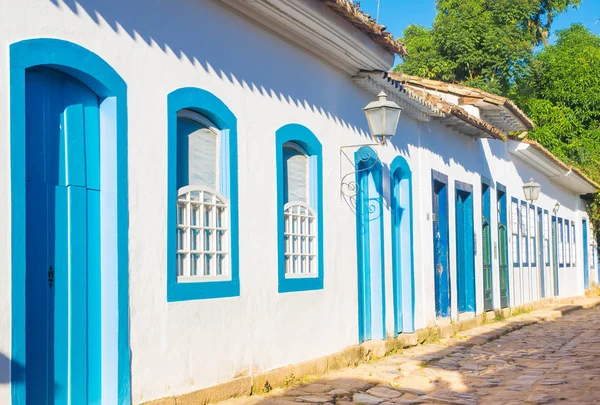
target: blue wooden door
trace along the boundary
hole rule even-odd
[[[588,238],[587,221],[582,219],[583,239],[583,258],[584,280],[584,288],[587,289],[589,288],[589,275],[588,244]],[[577,254],[576,250],[574,254]]]
[[[359,342],[374,339],[382,339],[386,338],[385,321],[385,289],[383,243],[383,217],[381,164],[377,159],[374,151],[367,149],[356,153],[358,192],[356,204],[357,224],[358,272],[359,304],[358,310],[359,324]]]
[[[457,304],[459,313],[466,312],[475,312],[475,280],[474,257],[475,252],[474,247],[474,231],[473,210],[472,193],[462,190],[456,189],[456,235],[457,257]]]
[[[26,172],[27,179],[26,198],[26,365],[26,402],[32,405],[100,404],[100,139],[98,97],[88,88],[69,76],[49,69],[28,71],[26,78]]]
[[[448,250],[449,252],[448,223],[448,203],[447,178],[434,175],[432,200],[433,206],[433,235],[434,257],[435,291],[436,317],[449,317],[451,305],[449,265]]]

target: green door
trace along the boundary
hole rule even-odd
[[[497,188],[498,220],[498,247],[499,269],[500,291],[500,302],[501,308],[505,308],[509,306],[509,286],[508,263],[508,244],[507,221],[507,210],[506,193],[504,187],[498,183]]]

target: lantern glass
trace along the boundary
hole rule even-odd
[[[524,195],[526,200],[531,202],[536,201],[539,197],[539,196],[541,189],[541,185],[537,183],[532,179],[530,179],[530,181],[523,186]]]
[[[395,135],[398,123],[402,110],[395,102],[387,100],[387,95],[382,91],[378,96],[378,100],[368,104],[364,109],[371,133],[372,137],[380,137],[384,138],[393,136]]]

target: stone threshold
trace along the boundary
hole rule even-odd
[[[253,376],[245,376],[220,384],[189,393],[146,402],[141,405],[206,405],[241,396],[260,395],[279,387],[286,387],[310,377],[316,377],[334,371],[379,359],[403,349],[425,344],[438,342],[442,338],[448,346],[460,345],[469,347],[486,343],[518,329],[540,322],[555,319],[573,311],[594,307],[600,304],[600,297],[574,297],[572,298],[552,298],[544,299],[521,306],[501,309],[482,313],[470,319],[443,325],[432,326],[385,340],[369,341],[347,348],[342,351],[304,362],[275,369]],[[432,358],[428,361],[440,360]]]

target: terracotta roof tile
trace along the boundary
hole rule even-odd
[[[448,93],[462,97],[466,97],[485,102],[491,104],[504,107],[510,111],[529,129],[533,129],[534,125],[532,120],[511,100],[507,98],[489,93],[481,90],[453,83],[449,83],[435,80],[427,79],[395,72],[389,72],[390,76],[401,83],[416,87],[421,87],[427,89]]]
[[[321,1],[339,15],[348,21],[389,52],[393,54],[397,54],[402,56],[406,56],[407,52],[403,44],[393,38],[392,34],[386,31],[386,26],[379,24],[371,17],[362,11],[359,7],[348,0],[318,0]]]

